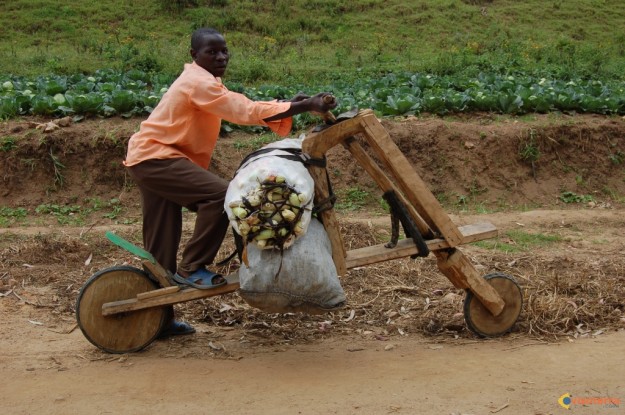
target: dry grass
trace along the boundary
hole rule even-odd
[[[438,341],[476,338],[464,325],[463,306],[464,292],[455,288],[439,271],[433,257],[413,260],[406,259],[387,262],[352,270],[341,280],[349,303],[342,311],[316,316],[285,314],[266,314],[249,306],[235,293],[176,305],[179,315],[188,320],[206,322],[219,328],[237,331],[241,341],[269,345],[303,343],[333,336],[365,335],[381,339],[414,334],[426,336]],[[467,245],[463,250],[482,273],[503,272],[513,276],[522,288],[525,297],[522,313],[510,335],[548,341],[557,341],[566,337],[585,337],[624,327],[625,293],[625,259],[622,255],[572,258],[565,255],[543,252],[539,255],[498,253]],[[45,236],[4,236],[0,241],[0,293],[12,292],[31,306],[49,308],[52,314],[65,318],[73,316],[78,291],[89,275],[105,267],[127,263],[139,266],[139,261],[96,234],[72,235],[58,233]],[[351,224],[342,230],[348,249],[379,242],[377,228],[364,224]],[[233,250],[232,241],[227,240],[222,250],[224,257]],[[137,243],[138,231],[122,235]],[[222,271],[227,272],[237,267],[232,261]]]

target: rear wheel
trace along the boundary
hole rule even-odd
[[[511,276],[501,273],[491,273],[484,277],[488,282],[498,293],[502,298],[505,304],[504,308],[498,316],[493,316],[488,309],[484,307],[471,291],[467,291],[467,293],[464,304],[464,312],[465,320],[469,329],[481,337],[493,337],[501,335],[509,331],[516,322],[521,312],[523,300],[522,292],[519,286]]]
[[[141,350],[157,338],[166,319],[167,309],[162,307],[151,308],[106,316],[102,316],[102,305],[109,302],[131,299],[135,298],[137,294],[160,288],[144,271],[128,266],[116,266],[99,271],[88,280],[80,291],[77,301],[76,313],[78,325],[85,336],[91,343],[103,350],[112,353],[126,353]]]

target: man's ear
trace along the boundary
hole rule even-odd
[[[191,48],[190,50],[190,54],[193,60],[195,60],[196,55],[196,51],[195,50]]]

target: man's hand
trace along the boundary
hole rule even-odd
[[[305,112],[312,112],[324,114],[338,106],[335,99],[323,99],[327,96],[333,96],[329,93],[323,92],[310,97],[306,96],[305,94],[299,93],[293,98],[291,100],[291,107],[286,111],[263,120],[267,122],[285,118]]]
[[[337,107],[337,102],[331,94],[326,92],[322,92],[317,94],[309,99],[310,101],[311,108],[309,111],[321,113],[325,113]]]

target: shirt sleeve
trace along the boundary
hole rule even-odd
[[[193,88],[190,95],[191,103],[200,110],[213,115],[230,122],[243,125],[260,125],[269,127],[271,130],[282,136],[286,136],[290,132],[292,125],[292,117],[279,120],[267,122],[263,120],[286,111],[290,108],[291,102],[263,101],[255,101],[251,100],[242,94],[230,91],[222,84],[217,82],[212,82],[207,85],[205,84]]]

